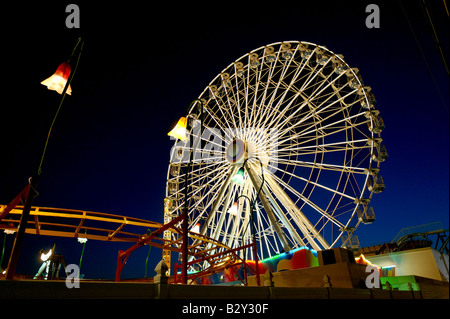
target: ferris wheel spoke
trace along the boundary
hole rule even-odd
[[[341,123],[345,124],[344,120],[340,120],[320,127],[320,135],[318,135],[320,139],[334,135],[343,132],[354,129],[362,125],[367,124],[367,120],[353,124],[350,126],[332,126]],[[311,137],[298,142],[298,146],[299,145],[310,143],[318,140],[317,133],[314,129],[310,129],[308,132],[303,131],[296,134],[298,135],[292,135],[281,140],[278,140],[276,145],[278,148],[280,144],[281,145],[297,138],[306,138],[309,136],[306,134],[317,134],[315,135],[308,135],[313,137]],[[325,132],[325,129],[329,129],[329,132]],[[367,141],[369,138],[367,136]],[[353,116],[357,117],[358,115]]]
[[[226,193],[225,202],[223,202],[223,208],[221,213],[219,213],[218,209],[210,210],[214,213],[208,215],[204,224],[201,230],[201,234],[205,234],[209,231],[208,236],[216,240],[220,240],[221,235],[222,237],[222,242],[226,242],[227,231],[230,225],[230,221],[232,217],[227,219],[227,224],[224,226],[225,221],[228,213],[225,207],[228,207],[233,195],[237,191],[232,189]],[[210,201],[210,205],[221,206],[223,198],[219,200],[218,198],[212,198]],[[227,186],[233,188],[232,183]],[[207,248],[210,248],[210,244]],[[218,193],[224,195],[220,192]]]
[[[355,119],[364,114],[362,113],[351,116],[345,119],[339,120],[319,127],[322,132],[326,129],[330,129],[332,128],[336,129],[332,131],[327,134],[333,134],[338,133],[344,130],[347,130],[355,128],[361,125],[369,123],[368,122],[367,118],[360,122],[354,123],[348,123],[353,119]],[[301,132],[299,132],[299,136],[303,136],[315,132],[310,128],[312,127],[307,128]],[[344,126],[335,126],[338,124],[344,124]],[[318,123],[316,124],[320,124],[326,119],[322,120]]]
[[[236,123],[236,117],[240,120],[240,116],[236,115],[236,112],[239,112],[239,108],[236,108],[236,103],[238,103],[238,98],[234,96],[234,94],[231,90],[231,93],[228,93],[228,90],[226,91],[228,102],[225,107],[227,110],[227,114],[229,114],[229,118],[231,118],[231,121],[227,122],[226,128],[225,126],[222,127],[227,129],[226,135],[229,132],[233,132],[235,128],[239,127],[243,124],[239,123]],[[228,139],[232,139],[234,137],[230,136],[227,136]],[[226,118],[224,114],[224,119],[228,118],[227,117]],[[233,109],[234,108],[237,110],[233,111]]]
[[[223,122],[221,119],[225,117],[224,113],[222,111],[220,113],[207,110],[209,116],[215,120],[211,120],[208,124],[209,128],[223,130],[228,129],[230,130],[231,128],[228,123]],[[221,110],[221,107],[217,107],[220,109]]]
[[[322,72],[316,71],[317,65],[316,65],[315,69],[309,74],[313,75],[313,76],[302,84],[302,85],[299,89],[299,91],[303,92],[309,88],[311,88],[317,84],[317,88],[311,93],[311,100],[316,96],[317,96],[319,88],[320,89],[321,87],[323,92],[324,88],[325,89],[340,77],[336,77],[333,82],[330,82],[328,85],[322,88],[324,82],[325,84],[326,80],[326,79],[319,80],[312,85],[310,85],[315,78],[319,76]],[[331,73],[328,77],[328,78],[331,77]],[[318,86],[317,83],[321,83]],[[322,70],[323,68],[325,66],[322,66]]]
[[[318,66],[316,65],[308,74],[308,76],[302,84],[302,85],[299,89],[299,91],[303,91],[308,84],[312,81],[318,76],[319,72],[316,72],[316,70]],[[309,65],[309,62],[314,53],[317,49],[317,46],[312,52],[312,53],[305,62],[305,65]]]
[[[313,202],[307,197],[303,195],[300,193],[290,185],[286,183],[274,174],[269,175],[280,184],[278,185],[283,185],[283,188],[288,190],[294,195],[298,198],[303,201],[309,206],[312,208],[318,213],[328,219],[332,222],[339,227],[343,227],[343,224],[333,216],[328,213]],[[286,172],[284,172],[295,177],[300,180],[300,177],[290,173]],[[311,183],[311,180],[306,182]]]
[[[217,114],[217,112],[214,112],[208,108],[207,107],[206,111],[209,116],[210,122],[208,123],[210,128],[216,128],[227,134],[232,131],[232,128],[228,122],[224,122],[220,119],[224,119],[231,115],[223,113],[223,109],[217,101],[215,101],[217,106],[220,111],[220,114]],[[221,137],[223,141],[224,139],[220,133],[219,137]],[[232,138],[230,137],[228,136],[228,138]],[[227,138],[227,136],[224,137]],[[210,125],[213,124],[215,125]]]
[[[330,81],[328,81],[331,76],[332,78],[332,73],[330,73],[326,78],[321,81],[320,80],[320,85],[318,85],[315,89],[309,96],[309,100],[312,102],[322,96],[319,95],[331,86],[333,89],[332,93],[326,98],[324,102],[328,100],[334,95],[338,93],[345,88],[345,85],[340,87],[338,90],[334,85],[340,78],[342,74],[335,77]],[[305,83],[301,90],[302,91],[306,90],[309,87],[305,87],[310,83]],[[326,82],[327,84],[328,85],[323,86]]]
[[[320,114],[329,109],[336,104],[340,102],[348,96],[352,94],[348,92],[348,94],[329,104],[324,107],[318,106],[316,107],[314,112],[312,112],[303,117],[299,120],[292,126],[287,126],[285,130],[280,130],[279,134],[282,136],[288,132],[300,126],[304,123],[308,123],[307,121],[319,116]],[[321,122],[333,117],[334,116],[343,112],[343,110],[352,106],[355,102],[342,107],[344,108],[337,109],[334,113],[330,115],[326,118],[321,118],[317,120],[313,121],[309,127],[303,129],[303,131],[299,132],[300,136],[307,133],[305,131],[313,129],[317,127]],[[308,101],[302,102],[301,108],[308,105]],[[366,114],[364,112],[351,117],[356,117]],[[281,125],[283,128],[285,125],[286,119]],[[350,119],[345,118],[341,121],[349,121]]]
[[[295,165],[295,166],[315,169],[322,170],[327,170],[331,171],[344,172],[350,174],[357,174],[366,175],[365,168],[351,166],[347,166],[334,164],[330,164],[313,162],[294,160],[282,160],[278,159],[277,164]],[[304,178],[298,177],[300,180],[309,181]],[[295,174],[292,174],[293,177],[297,177]]]
[[[307,105],[310,106],[311,111],[306,117],[302,118],[299,124],[303,123],[312,118],[320,116],[320,114],[330,109],[336,108],[337,112],[333,115],[342,112],[359,101],[355,101],[351,103],[346,103],[342,106],[344,100],[356,92],[356,90],[351,91],[346,94],[341,96],[340,93],[346,87],[342,85],[342,87],[334,89],[333,93],[328,95],[326,98],[317,105],[314,103],[315,98],[311,97],[307,97],[302,94],[301,95]],[[332,86],[334,82],[331,82],[325,87],[319,93],[326,89],[330,86]],[[337,96],[338,98],[329,103],[328,102],[333,96]],[[325,120],[320,118],[319,118],[319,120]],[[335,107],[337,105],[340,107]]]
[[[214,191],[217,187],[218,186],[214,185],[206,192],[205,192],[202,196],[200,192],[203,190],[203,187],[198,187],[194,184],[192,188],[191,192],[188,192],[188,200],[189,198],[193,198],[196,200],[192,206],[190,206],[190,209],[197,209],[199,205],[201,205],[206,204],[205,208],[207,208],[210,204],[206,202],[205,204],[204,199],[208,197],[208,193]],[[181,210],[182,207],[184,207],[184,191],[185,193],[184,186],[183,186],[176,192],[171,195],[173,198],[179,198],[180,200],[176,202],[178,203],[176,207],[174,207],[174,210],[177,211]],[[202,214],[199,215],[197,219],[199,219],[200,218]]]
[[[370,139],[365,138],[363,139],[353,140],[349,140],[334,142],[327,143],[314,145],[298,146],[303,144],[301,143],[297,143],[292,146],[294,147],[286,147],[282,149],[285,151],[300,151],[298,150],[304,151],[310,149],[316,149],[316,151],[330,151],[339,150],[339,151],[351,149],[358,149],[362,147],[356,147],[353,145],[360,144],[364,144],[366,147]]]
[[[261,103],[261,98],[258,94],[260,90],[264,91],[264,85],[262,81],[262,77],[265,72],[262,68],[265,64],[259,62],[254,62],[258,64],[258,65],[255,69],[253,78],[255,79],[256,83],[252,84],[252,86],[250,87],[253,91],[252,97],[252,101],[249,101],[250,105],[246,105],[248,106],[252,106],[250,108],[251,112],[248,118],[248,123],[247,121],[246,126],[250,125],[250,123],[254,123],[256,118],[257,114],[261,109],[256,106]],[[251,55],[249,55],[249,63],[253,63],[250,60]],[[251,67],[250,69],[249,67],[249,73],[250,71]]]
[[[287,174],[300,180],[304,182],[318,187],[334,194],[337,194],[347,198],[353,201],[357,198],[341,192],[335,189],[325,186],[321,184],[296,175],[292,173],[287,173]],[[341,169],[342,170],[336,170],[343,173],[345,171]]]
[[[267,117],[265,117],[265,121],[261,124],[264,126],[274,126],[274,122],[269,122],[279,120],[277,112],[281,112],[280,108],[286,98],[290,93],[298,91],[299,90],[294,89],[295,83],[301,81],[305,80],[305,76],[310,76],[310,74],[305,75],[301,76],[306,67],[309,60],[304,61],[296,68],[293,71],[289,72],[291,63],[294,60],[289,59],[288,63],[284,64],[284,66],[280,78],[274,85],[274,92],[271,96],[271,98],[268,104],[270,107],[276,102],[274,107],[274,111]],[[275,102],[276,93],[282,87],[283,91],[279,98]],[[289,98],[290,100],[295,99],[296,95]],[[295,55],[299,47],[296,47],[294,53]],[[290,83],[285,83],[285,79]]]
[[[273,112],[271,112],[270,116],[265,116],[264,122],[259,124],[263,126],[274,126],[274,123],[269,122],[273,119],[273,120],[277,120],[277,112],[280,111],[280,107],[285,100],[286,97],[293,87],[298,78],[302,73],[306,64],[305,62],[300,68],[297,68],[292,76],[292,78],[289,82],[289,84],[283,86],[285,83],[283,81],[284,78],[287,78],[287,74],[288,68],[284,68],[279,80],[276,84],[275,88],[270,101],[269,100],[268,106],[271,106],[273,104],[276,92],[280,89],[281,85],[283,87],[284,91],[276,103]],[[287,64],[288,66],[291,64]]]
[[[226,191],[229,186],[231,182],[232,177],[234,176],[237,170],[237,166],[231,166],[228,171],[228,173],[227,178],[220,184],[220,187],[214,200],[214,202],[209,213],[205,222],[201,230],[201,234],[203,235],[205,234],[212,219],[216,217],[216,213],[220,205],[221,204]]]
[[[247,121],[249,118],[249,113],[248,115],[249,109],[251,112],[251,109],[250,104],[248,99],[253,95],[249,93],[250,87],[250,83],[252,75],[250,73],[250,68],[247,68],[246,72],[246,76],[242,81],[242,85],[244,86],[243,91],[243,101],[242,105],[246,106],[242,109],[245,111],[243,118],[239,118],[240,122],[242,126],[240,127],[246,127],[248,126]],[[238,116],[242,116],[240,112]]]
[[[215,179],[220,178],[221,174],[218,174],[228,169],[225,167],[220,165],[216,165],[213,163],[210,164],[207,164],[202,167],[197,168],[193,167],[190,173],[190,174],[197,181],[194,183],[190,183],[190,185],[205,185],[207,184],[202,182],[209,181],[211,177]],[[192,193],[188,193],[188,195],[195,195]]]
[[[205,192],[203,186],[192,185],[193,191],[187,195],[191,198],[195,199],[195,203],[191,206],[191,209],[196,209],[200,207],[200,205],[204,205],[203,209],[203,213],[212,203],[212,199],[210,200],[207,199],[211,197],[210,193],[213,192],[218,189],[218,188],[220,184],[220,180],[218,180],[218,182],[214,184],[213,185],[213,186],[206,191]],[[200,218],[204,215],[201,212],[197,218],[198,219]],[[201,193],[202,189],[204,191],[203,194]]]
[[[343,151],[354,150],[364,148],[371,148],[370,142],[369,138],[360,139],[356,140],[345,140],[337,142],[332,142],[319,144],[307,145],[302,144],[312,144],[309,142],[315,142],[317,139],[310,138],[312,139],[297,142],[290,145],[285,144],[283,147],[278,149],[279,152],[287,152],[285,153],[293,152],[294,154],[303,155],[310,154],[307,152],[314,152],[312,153],[321,152],[327,153],[325,152]]]
[[[275,253],[275,254],[281,251],[282,248],[279,245],[279,243],[282,244],[275,235],[275,231],[271,225],[269,220],[267,220],[266,216],[263,210],[262,210],[257,204],[255,208],[256,212],[256,228],[257,238],[259,239],[260,243],[259,247],[260,251],[259,255],[261,258],[267,254],[268,254],[268,258],[272,256],[271,251]],[[268,247],[268,252],[264,252],[263,247]],[[262,243],[266,244],[263,246]]]
[[[241,214],[238,210],[234,213],[228,212],[228,207],[230,207],[231,199],[237,198],[240,188],[241,187],[234,185],[232,191],[228,193],[231,195],[225,203],[223,207],[222,214],[223,216],[228,215],[226,228],[224,232],[228,237],[228,246],[233,248],[238,247],[241,242],[240,234],[242,225],[245,221],[246,217],[242,219]]]
[[[289,157],[293,156],[288,153],[288,151],[292,152],[291,154],[296,154],[300,156],[319,154],[325,154],[339,152],[349,152],[353,150],[369,149],[372,148],[368,145],[353,145],[349,144],[351,145],[339,146],[335,145],[329,148],[325,148],[325,146],[319,146],[317,149],[316,146],[289,147],[283,149],[278,151],[278,158]]]
[[[220,114],[212,118],[212,119],[220,121],[220,127],[229,129],[231,132],[231,128],[230,124],[236,128],[236,124],[234,121],[234,115],[232,109],[234,102],[234,94],[232,88],[224,85],[224,97],[227,99],[224,102],[220,96],[218,99],[215,95],[214,98],[215,104],[217,105],[220,112]],[[232,123],[228,123],[224,124],[220,119],[225,119],[228,118],[232,119]],[[228,78],[226,83],[229,83]]]
[[[280,85],[281,81],[274,82],[273,77],[279,72],[275,72],[276,66],[271,61],[269,64],[268,70],[266,70],[267,76],[267,80],[263,82],[264,90],[261,97],[260,104],[262,106],[266,105],[266,100],[269,88],[274,89],[275,92],[269,93],[271,101],[275,95],[278,86]],[[266,119],[270,114],[265,107],[259,107],[256,115],[255,116],[255,121],[252,121],[255,123],[257,118],[258,124],[257,122],[257,127],[264,127],[263,123],[261,123],[262,119]],[[279,53],[278,51],[276,59],[278,59]],[[270,101],[268,106],[269,108],[271,104]],[[262,65],[263,65],[268,62],[263,62]],[[276,86],[274,88],[270,85]]]
[[[293,112],[290,116],[285,119],[284,119],[282,123],[275,123],[273,124],[279,126],[283,127],[287,121],[291,120],[297,113],[298,112],[303,109],[303,107],[309,104],[310,104],[314,103],[312,102],[318,94],[322,92],[326,89],[333,85],[339,78],[341,76],[338,76],[326,85],[327,86],[322,87],[322,86],[325,82],[326,81],[322,81],[322,85],[318,86],[312,97],[305,97],[303,93],[304,86],[298,90],[294,97],[296,98],[292,99],[290,103],[293,103],[296,99],[298,96],[302,97],[303,101],[299,107],[298,106],[297,111]],[[329,95],[325,100],[321,102],[322,103],[315,108],[320,109],[322,105],[328,101],[334,95]],[[329,105],[326,107],[329,107],[339,102],[344,99],[347,95],[341,98],[340,98]],[[342,87],[336,92],[338,92],[344,88]],[[319,91],[317,90],[322,89]],[[350,95],[351,93],[347,94]]]
[[[188,176],[188,180],[195,179],[197,182],[189,184],[197,185],[201,182],[209,181],[211,177],[216,178],[221,176],[220,172],[227,170],[227,166],[216,165],[216,163],[205,163],[207,164],[197,166],[191,165],[191,170]],[[178,197],[184,194],[185,178],[185,174],[181,174],[180,176],[176,176],[168,179],[168,182],[173,182],[178,184],[178,185],[182,184],[183,186],[178,188],[178,190],[173,194]],[[185,169],[187,169],[187,165],[185,165]],[[188,195],[192,195],[192,193],[188,193]],[[205,182],[204,185],[208,185]]]

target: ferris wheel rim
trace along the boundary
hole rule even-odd
[[[258,52],[269,46],[279,46],[285,43],[289,43],[302,44],[314,46],[314,50],[318,49],[331,53],[332,56],[337,58],[340,62],[344,64],[356,80],[359,86],[362,86],[363,84],[356,74],[356,72],[339,56],[324,46],[320,46],[310,42],[298,41],[283,41],[281,42],[275,42],[255,49],[237,59],[226,67],[209,83],[199,96],[197,100],[193,103],[188,111],[189,115],[194,109],[196,104],[200,102],[201,104],[201,98],[210,91],[212,85],[214,85],[218,80],[222,78],[223,73],[232,67],[238,62],[244,59],[253,53]],[[349,221],[337,224],[343,229],[349,228],[350,224],[357,214],[357,209],[360,203],[356,203],[350,214]],[[368,185],[370,175],[368,171],[365,175],[365,179],[362,186],[362,190],[360,196],[352,199],[358,202],[362,200],[364,191],[366,190]],[[371,140],[369,147],[371,155],[374,151],[374,134],[372,131],[371,134],[367,141]],[[329,246],[331,247],[335,246],[340,238],[344,235],[344,231],[341,231],[340,233]],[[365,91],[363,89],[363,93],[365,101],[368,106],[369,102],[368,97]],[[373,162],[372,157],[369,157],[369,170],[372,166]],[[321,171],[326,167],[320,169],[317,178],[318,179]],[[313,182],[312,185],[317,186],[320,184]],[[212,116],[210,113],[206,112],[206,116]],[[369,200],[371,198],[373,193],[371,191]],[[355,228],[358,227],[359,223],[358,221]],[[345,194],[341,191],[339,195]],[[372,121],[371,117],[368,121]],[[168,180],[169,178],[169,171],[168,173]],[[343,171],[345,165],[343,165]],[[198,221],[197,217],[196,221]]]

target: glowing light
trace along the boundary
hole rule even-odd
[[[317,257],[317,251],[306,246],[301,246],[303,247],[300,247],[293,249],[286,253],[287,252],[283,252],[279,254],[263,259],[259,262],[263,262],[276,259],[282,257],[283,255],[283,257],[289,254],[292,254],[300,250],[301,250],[305,249],[310,251],[314,254],[313,255]]]
[[[49,90],[53,90],[60,94],[62,94],[62,93],[70,75],[71,71],[71,67],[69,63],[65,62],[62,62],[54,74],[48,78],[41,82],[41,84],[46,85]],[[72,91],[70,84],[69,85],[66,91],[67,95],[71,95]]]
[[[244,178],[244,169],[245,168],[241,167],[232,179],[233,182],[240,185],[243,185],[245,181]]]
[[[199,234],[200,232],[200,225],[201,227],[200,223],[197,223],[196,225],[191,228],[191,232],[193,232]]]
[[[355,258],[356,263],[366,265],[368,265],[379,268],[378,266],[373,264],[367,259],[365,257],[362,253],[360,256],[356,257]]]
[[[51,249],[46,253],[48,254],[43,253],[42,251],[41,256],[42,257],[40,257],[43,262],[44,260],[44,262],[48,260],[52,254],[52,249]]]
[[[87,238],[78,237],[77,239],[79,243],[83,244],[87,242]]]
[[[238,211],[238,203],[236,202],[235,201],[229,209],[228,212],[233,215],[236,216]]]
[[[387,266],[380,266],[380,268],[385,269],[394,268],[397,266],[395,265],[389,265]]]
[[[7,234],[13,234],[16,232],[14,230],[8,229],[4,229],[4,233]]]
[[[220,262],[214,265],[214,267],[219,267],[224,265],[230,261],[232,259],[230,258],[232,257],[228,256],[225,258]]]
[[[176,125],[168,134],[168,136],[171,136],[177,139],[179,139],[183,141],[187,140],[186,134],[187,120],[185,117],[181,117]]]

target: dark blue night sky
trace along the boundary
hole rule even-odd
[[[372,203],[378,220],[371,225],[361,225],[357,232],[362,246],[391,241],[401,228],[438,222],[447,230],[449,222],[449,79],[421,6],[421,1],[402,1],[404,13],[399,1],[374,1],[326,1],[316,2],[292,1],[246,4],[240,2],[199,5],[191,3],[143,6],[138,2],[91,4],[79,2],[81,22],[80,29],[68,29],[65,25],[67,3],[50,4],[8,5],[3,10],[2,31],[2,55],[3,101],[0,111],[0,144],[1,148],[0,185],[0,204],[7,204],[25,186],[35,167],[51,121],[61,96],[39,84],[51,75],[62,61],[67,59],[78,37],[83,37],[85,44],[78,69],[72,84],[73,94],[67,98],[55,125],[47,153],[35,206],[78,209],[129,216],[163,222],[163,203],[170,148],[173,144],[167,134],[191,101],[198,97],[211,80],[229,64],[251,50],[275,42],[293,40],[313,42],[343,55],[350,66],[359,68],[365,83],[371,86],[386,126],[382,136],[389,154],[388,160],[380,165],[387,190],[374,196]],[[18,272],[32,275],[39,268],[38,251],[56,246],[57,252],[65,255],[67,263],[78,263],[82,246],[74,240],[27,235]],[[114,278],[118,250],[129,248],[130,244],[104,243],[91,240],[86,245],[82,269],[88,278]],[[448,18],[442,1],[429,1],[437,31],[448,63]],[[147,246],[133,254],[123,272],[123,278],[143,277]],[[375,2],[381,9],[380,29],[367,29],[365,7]],[[154,276],[153,268],[161,258],[161,250],[152,247],[148,276]],[[7,238],[7,255],[12,244],[12,237]]]

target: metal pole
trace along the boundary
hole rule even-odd
[[[184,202],[184,209],[183,213],[184,217],[183,224],[183,249],[182,272],[183,284],[187,284],[187,279],[188,257],[188,193],[189,177],[189,173],[193,160],[193,155],[195,150],[192,144],[192,148],[190,152],[190,158],[189,163],[187,169],[185,173],[185,179]],[[189,106],[187,111],[189,111],[192,105],[196,102],[200,102],[200,112],[201,112],[200,116],[201,124],[199,138],[200,148],[201,150],[201,136],[203,132],[203,102],[197,99],[192,101]],[[193,144],[195,141],[193,140]]]
[[[28,194],[22,213],[20,221],[14,242],[11,254],[9,261],[7,270],[6,279],[12,280],[14,278],[18,263],[20,255],[25,233],[26,228],[30,213],[31,208],[35,195],[37,185],[39,180],[40,174],[36,174],[35,176],[31,178],[31,188]]]
[[[81,277],[81,265],[84,253],[86,241],[85,243],[84,241],[81,254],[79,262],[79,273]]]
[[[250,215],[251,221],[252,241],[254,253],[255,263],[256,267],[255,272],[256,270],[256,276],[257,286],[260,286],[260,280],[259,267],[258,265],[259,261],[257,253],[257,245],[255,232],[254,225],[253,214],[254,208],[252,204],[251,217]],[[256,197],[255,200],[256,202]]]
[[[31,186],[22,213],[18,229],[13,246],[7,270],[6,279],[13,279],[15,274],[19,259],[26,229],[33,201],[38,194],[36,190],[37,188],[41,173],[41,170],[52,129],[65,98],[66,92],[73,78],[77,68],[84,42],[79,38],[72,53],[71,59],[80,42],[81,42],[81,46],[76,64],[76,65],[67,82],[62,93],[62,98],[50,127],[37,170],[36,174],[31,177],[30,186]]]
[[[190,152],[190,158],[185,174],[185,179],[184,200],[183,219],[183,223],[182,227],[183,231],[182,256],[182,280],[183,284],[187,284],[187,276],[188,254],[188,197],[189,173],[193,159],[193,149]]]
[[[4,236],[3,243],[2,254],[0,258],[0,270],[3,270],[2,266],[3,262],[3,259],[5,250],[6,238],[7,234],[5,231]]]
[[[183,214],[184,215],[183,222],[183,251],[182,270],[182,274],[183,284],[187,284],[187,278],[188,258],[188,216],[187,211],[185,208]]]
[[[257,247],[256,234],[253,215],[254,215],[254,207],[256,203],[256,199],[258,198],[258,194],[256,197],[252,202],[247,195],[240,195],[237,200],[239,200],[239,198],[243,197],[249,201],[250,205],[250,218],[251,228],[252,242],[251,246],[253,247],[253,252],[255,260],[255,270],[256,276],[257,286],[260,286],[260,278],[259,269],[258,267],[259,261],[257,253]],[[244,258],[244,267],[246,267],[245,260],[247,258]],[[264,184],[264,179],[263,181],[260,188],[261,189],[263,182]],[[247,225],[246,230],[248,226],[249,225]],[[246,282],[247,284],[247,280],[246,278]],[[259,190],[258,193],[259,195]],[[245,233],[246,229],[244,232]],[[243,243],[243,238],[242,241]],[[246,255],[246,250],[245,253]]]

